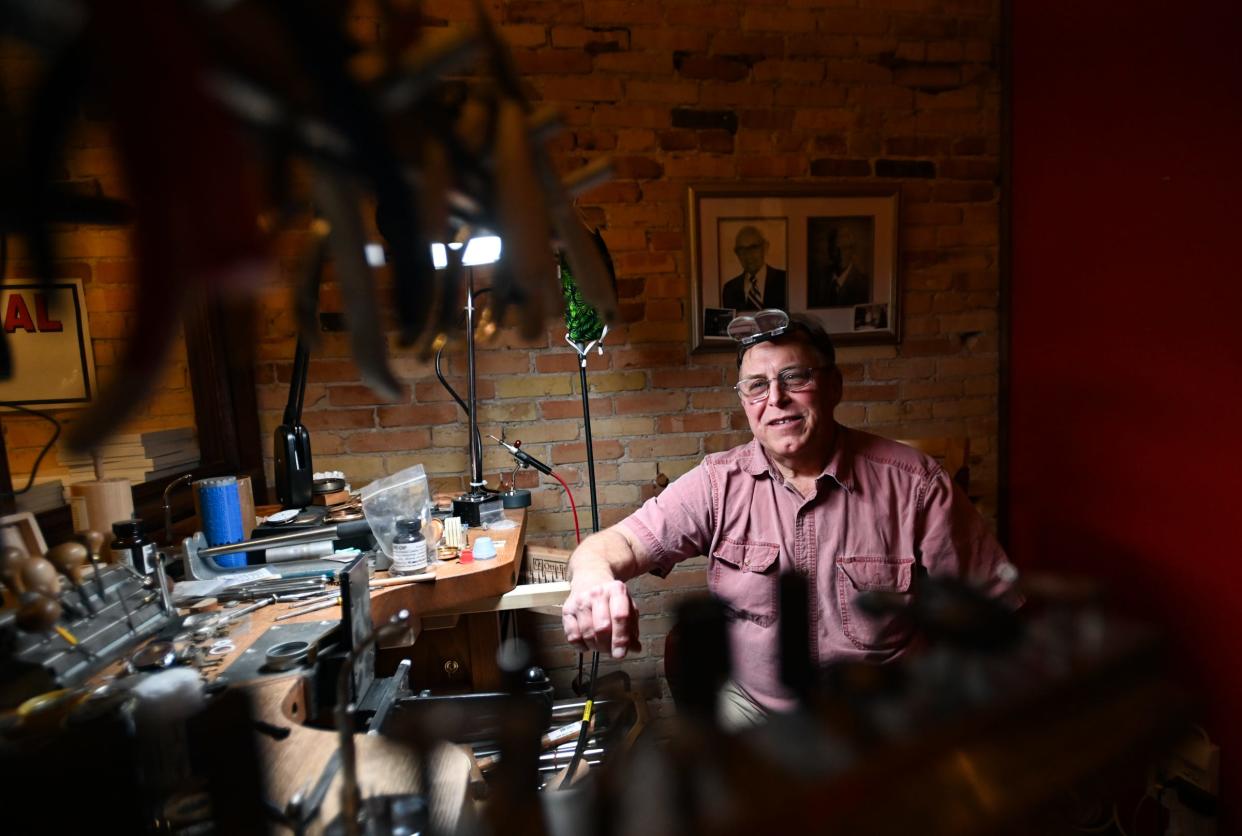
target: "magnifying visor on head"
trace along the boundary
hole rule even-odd
[[[727,334],[739,344],[739,351],[756,344],[773,339],[786,333],[790,326],[790,317],[786,312],[778,309],[765,309],[752,314],[736,316],[727,326]]]
[[[830,337],[819,322],[806,314],[798,313],[792,316],[781,309],[765,309],[755,313],[736,316],[727,326],[726,333],[738,343],[737,360],[740,367],[743,354],[754,345],[779,338],[794,329],[800,329],[806,333],[809,343],[822,354],[828,366],[835,366],[835,348]]]

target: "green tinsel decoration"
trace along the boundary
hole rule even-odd
[[[559,261],[561,287],[565,302],[565,322],[570,340],[579,345],[585,345],[600,338],[604,329],[604,325],[596,309],[584,301],[572,276],[565,253],[561,251],[558,255]]]

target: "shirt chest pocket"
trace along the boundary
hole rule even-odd
[[[897,650],[908,642],[913,632],[912,621],[905,611],[872,616],[859,606],[859,599],[864,593],[873,591],[896,593],[906,598],[910,597],[914,563],[913,557],[881,556],[849,556],[838,558],[836,582],[837,603],[844,634],[857,647],[864,650],[885,652]]]
[[[763,628],[777,623],[779,546],[762,543],[741,543],[721,538],[713,552],[709,577],[711,591],[729,607],[736,616],[753,622]]]

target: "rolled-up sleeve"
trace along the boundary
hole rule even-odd
[[[641,569],[663,577],[680,561],[706,553],[710,545],[713,526],[713,493],[711,480],[705,465],[700,464],[670,483],[661,494],[648,500],[633,514],[620,522],[647,547],[648,561]]]
[[[984,520],[959,486],[940,467],[928,480],[920,510],[921,534],[917,540],[921,561],[930,575],[954,575],[990,597],[1002,598],[1017,607],[1022,601],[1013,590],[1017,574],[1000,545],[988,529]]]

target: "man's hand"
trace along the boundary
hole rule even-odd
[[[611,654],[613,658],[622,659],[628,652],[641,650],[638,634],[638,612],[625,584],[617,579],[589,579],[575,576],[570,593],[563,606],[562,613],[563,626],[568,642],[582,651],[597,651]]]

